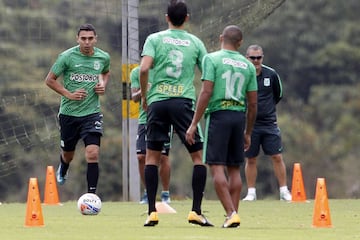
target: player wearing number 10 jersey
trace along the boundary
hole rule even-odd
[[[195,139],[195,144],[191,145],[186,142],[185,137],[186,131],[192,120],[194,106],[194,102],[196,97],[193,82],[196,65],[201,71],[201,64],[203,57],[206,53],[206,48],[200,39],[189,33],[184,30],[184,23],[188,20],[189,16],[185,2],[180,0],[170,0],[167,10],[166,19],[168,23],[168,29],[151,35],[146,39],[143,50],[140,71],[141,99],[144,110],[147,110],[148,117],[147,128],[147,151],[145,163],[145,178],[148,197],[148,217],[145,222],[144,226],[155,226],[158,222],[158,218],[155,206],[155,200],[158,183],[158,168],[161,151],[164,142],[169,142],[168,130],[170,125],[173,125],[175,131],[178,135],[190,154],[194,165],[192,175],[193,200],[192,209],[188,216],[188,222],[202,226],[214,226],[202,215],[201,208],[201,204],[205,187],[207,170],[202,161],[202,152],[203,144],[201,136],[200,128],[197,128]],[[150,88],[147,92],[149,69],[153,68],[153,77]]]
[[[230,25],[225,28],[220,36],[221,50],[206,55],[203,60],[202,85],[194,116],[191,124],[186,134],[186,139],[191,145],[194,141],[194,133],[197,125],[206,109],[206,127],[204,149],[204,156],[207,164],[209,164],[216,192],[223,206],[227,216],[223,225],[224,228],[232,227],[236,227],[240,225],[240,218],[237,213],[241,190],[240,164],[244,161],[244,152],[250,145],[251,134],[256,117],[257,99],[257,86],[255,66],[236,50],[242,45],[242,32],[238,26]]]

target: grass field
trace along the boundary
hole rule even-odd
[[[162,240],[193,239],[199,240],[206,239],[233,240],[237,239],[246,240],[250,239],[285,240],[308,240],[312,239],[321,240],[335,240],[360,239],[360,200],[329,200],[329,205],[332,224],[332,228],[313,228],[312,223],[314,207],[314,202],[304,203],[290,203],[274,200],[259,200],[255,202],[241,202],[239,212],[241,219],[241,227],[233,229],[224,229],[220,227],[224,220],[224,212],[219,202],[215,201],[203,200],[203,212],[216,227],[204,228],[187,223],[187,215],[191,207],[191,199],[183,201],[172,201],[171,206],[178,212],[173,214],[159,214],[159,224],[155,227],[142,227],[146,217],[147,206],[131,202],[103,202],[102,211],[98,216],[83,216],[77,211],[76,202],[66,202],[61,206],[54,206],[42,205],[42,209],[45,226],[41,227],[24,227],[25,220],[26,204],[14,203],[0,205],[0,240],[7,240],[91,240],[110,240],[121,239],[128,240],[151,239]]]

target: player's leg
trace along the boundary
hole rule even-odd
[[[245,169],[245,175],[247,186],[248,191],[246,197],[242,200],[247,201],[253,201],[257,199],[256,192],[257,167],[257,157],[259,153],[260,149],[260,141],[261,133],[254,130],[251,137],[251,145],[249,149],[245,154],[246,158]]]
[[[80,134],[83,140],[85,147],[85,156],[87,163],[87,177],[88,193],[96,193],[99,176],[99,155],[100,149],[101,139],[103,132],[103,126],[102,128],[103,120],[103,116],[100,112],[95,114],[91,114],[78,120],[81,121],[81,127]]]
[[[162,202],[169,203],[171,202],[170,193],[170,181],[171,169],[171,165],[169,157],[169,154],[171,146],[171,141],[173,137],[173,129],[172,125],[171,125],[168,131],[169,138],[169,142],[165,142],[163,148],[161,157],[160,162],[160,177],[162,185],[161,200]]]
[[[138,169],[140,177],[141,183],[144,189],[144,192],[141,198],[139,203],[142,204],[146,204],[148,203],[148,199],[147,194],[145,183],[145,175],[144,171],[145,167],[146,149],[146,142],[145,138],[146,134],[146,125],[144,124],[138,124],[138,129],[136,141],[136,149],[138,164]]]
[[[276,128],[269,129],[266,135],[264,135],[264,140],[263,145],[264,153],[271,156],[274,172],[279,184],[280,200],[291,201],[291,195],[286,183],[287,181],[286,168],[285,164],[283,160],[282,149],[281,134],[280,130],[277,126]]]
[[[58,168],[56,172],[56,176],[57,182],[61,185],[63,185],[67,179],[69,166],[74,157],[76,145],[79,139],[80,139],[80,135],[78,131],[77,132],[78,127],[78,123],[74,117],[59,114],[60,136],[61,140],[60,147],[61,145],[60,162]]]
[[[165,142],[170,140],[168,138],[168,133],[169,125],[166,121],[166,112],[164,109],[164,105],[163,100],[159,102],[154,102],[148,106],[148,114],[146,134],[147,139],[146,143],[147,143],[146,155],[145,164],[145,181],[148,198],[148,216],[145,222],[144,226],[155,226],[158,222],[158,218],[157,211],[155,206],[159,175],[158,170],[161,155],[161,151]]]
[[[197,224],[201,226],[214,226],[202,215],[201,208],[202,200],[206,182],[207,174],[207,169],[205,165],[202,160],[202,151],[203,145],[202,134],[201,129],[199,124],[196,134],[195,132],[195,144],[191,145],[188,144],[185,139],[186,131],[190,125],[194,114],[193,107],[193,103],[191,99],[177,98],[179,99],[174,99],[167,105],[170,116],[171,122],[174,128],[180,139],[187,149],[191,157],[193,164],[192,184],[193,194],[193,200],[192,209],[188,216],[188,221],[191,223]]]
[[[170,195],[169,186],[170,188],[170,179],[171,169],[169,157],[166,153],[162,153],[161,155],[160,162],[160,171],[159,169],[161,184],[162,184],[161,201],[166,203],[170,203],[171,202]]]
[[[88,193],[96,193],[99,176],[99,152],[100,136],[93,135],[89,135],[84,141],[86,146],[85,149],[85,156],[87,163],[87,174],[86,176],[87,180],[88,190],[87,188]],[[94,145],[94,142],[98,142],[96,143]]]

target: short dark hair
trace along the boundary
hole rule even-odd
[[[185,1],[181,0],[170,0],[167,10],[167,14],[171,22],[174,26],[182,26],[185,21],[186,17],[188,14],[188,9],[186,4]]]
[[[238,26],[234,25],[230,25],[224,28],[222,35],[224,40],[224,42],[229,43],[235,46],[237,44],[242,41],[243,37],[242,31],[241,30]]]
[[[80,31],[93,31],[96,36],[96,31],[94,26],[92,24],[86,23],[84,24],[82,24],[79,28],[77,34],[79,37]]]

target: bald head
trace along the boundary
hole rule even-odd
[[[222,35],[223,43],[227,45],[231,45],[236,48],[236,49],[240,47],[241,44],[243,39],[243,35],[242,32],[238,26],[234,25],[226,26],[222,33]]]

